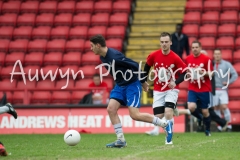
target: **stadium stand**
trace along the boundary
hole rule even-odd
[[[81,69],[84,73],[86,77],[90,77],[97,72],[94,67],[100,63],[99,57],[94,55],[90,50],[89,38],[93,35],[98,34],[103,34],[106,38],[108,47],[113,47],[121,51],[125,49],[123,45],[126,35],[132,8],[132,0],[113,0],[101,1],[91,0],[87,1],[81,0],[54,0],[50,1],[46,0],[28,0],[24,1],[20,0],[5,0],[0,2],[0,71],[1,75],[0,80],[0,84],[6,86],[15,86],[13,87],[2,87],[1,91],[7,92],[9,101],[15,104],[27,103],[23,97],[28,97],[30,103],[50,103],[54,104],[65,103],[78,103],[81,99],[84,93],[88,92],[86,85],[75,90],[75,82],[68,86],[70,89],[63,92],[58,85],[62,80],[57,72],[55,81],[49,81],[50,75],[43,81],[41,69],[44,75],[51,69],[54,75],[55,70],[61,68],[64,74],[68,68],[75,73]],[[38,76],[39,80],[34,86],[27,80],[27,85],[31,87],[23,87],[22,75],[13,75],[14,83],[11,83],[6,80],[11,78],[11,73],[16,60],[20,60],[24,70],[26,79],[28,79],[28,72],[31,68],[29,74],[32,78]],[[112,80],[106,79],[111,87],[114,85]],[[29,92],[28,96],[24,96],[26,88]],[[14,72],[20,71],[19,65]],[[92,79],[86,79],[89,84]],[[76,81],[81,78],[79,75]],[[81,93],[79,96],[75,93]]]
[[[239,34],[240,27],[239,26],[239,15],[240,5],[238,0],[197,0],[193,1],[189,0],[186,3],[184,23],[185,30],[183,31],[188,35],[200,40],[203,44],[203,49],[206,49],[210,58],[213,58],[213,49],[218,48],[222,49],[222,58],[232,63],[238,74],[240,74],[239,55],[240,57],[239,51],[240,47]],[[239,78],[233,84],[229,86],[229,97],[230,101],[228,106],[232,114],[232,124],[240,124],[239,113],[240,113],[239,102],[239,93],[240,83]],[[200,19],[200,22],[188,15],[194,13],[195,17],[196,18]],[[200,27],[195,29],[197,27],[189,28],[190,21],[192,26],[197,25]],[[202,11],[201,8],[202,4],[203,6]],[[199,15],[200,13],[200,17],[195,15]],[[200,33],[197,35],[198,31]]]

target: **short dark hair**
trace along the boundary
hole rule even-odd
[[[194,43],[198,43],[200,48],[201,46],[201,42],[197,40],[195,40],[191,43],[193,44]]]
[[[183,24],[181,23],[180,23],[176,24],[176,27],[178,27],[178,26],[182,28],[183,26]]]
[[[160,35],[160,37],[164,37],[168,36],[170,39],[171,42],[172,40],[172,38],[170,33],[166,32],[162,32]]]
[[[221,53],[221,49],[219,48],[215,48],[214,51],[220,51]]]
[[[92,76],[95,77],[100,77],[100,74],[96,73]]]
[[[96,44],[100,44],[102,47],[106,47],[106,44],[105,39],[102,35],[98,34],[99,35],[92,36],[90,39],[91,42],[96,45]]]

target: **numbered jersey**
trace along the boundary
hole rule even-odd
[[[154,80],[154,90],[159,91],[165,91],[170,89],[168,86],[169,82],[172,80],[176,81],[175,80],[179,77],[179,74],[183,72],[186,67],[186,65],[177,54],[170,50],[170,53],[166,55],[164,55],[161,49],[151,53],[148,57],[146,62],[149,66],[153,66],[154,68],[154,72],[152,70],[151,73],[155,73]],[[178,88],[178,86],[174,87],[177,88]]]

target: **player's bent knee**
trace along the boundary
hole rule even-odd
[[[117,112],[117,108],[113,106],[108,106],[107,108],[107,112],[110,114],[116,114]]]
[[[207,109],[202,109],[202,113],[204,117],[208,117],[209,115],[209,110]]]
[[[165,108],[170,108],[175,109],[176,107],[176,105],[174,103],[170,102],[166,102],[165,104]]]

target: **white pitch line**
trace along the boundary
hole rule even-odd
[[[180,148],[180,146],[169,145],[165,145],[158,148],[154,148],[153,150],[146,151],[143,151],[130,155],[123,157],[123,159],[127,158],[126,159],[134,158],[138,156],[143,154],[157,151],[161,151],[175,149]],[[215,142],[219,139],[213,139],[205,141],[204,141],[197,143],[196,143],[192,145],[189,146],[194,146],[198,145],[196,146],[203,144],[213,142]]]

